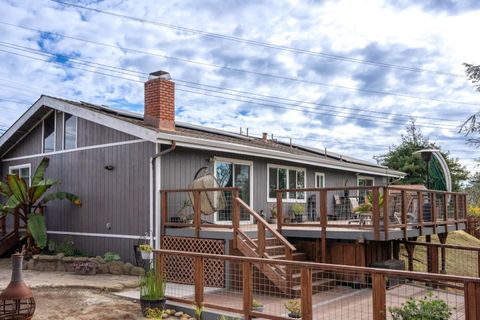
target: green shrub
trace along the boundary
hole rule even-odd
[[[64,242],[57,246],[57,251],[58,253],[62,253],[66,256],[83,256],[83,253],[77,248],[75,246],[74,242],[72,238],[66,238]]]
[[[398,307],[390,307],[389,310],[391,314],[393,320],[449,320],[452,314],[449,307],[445,301],[438,299],[433,299],[433,294],[430,292],[423,298],[417,301],[413,298],[409,298],[402,306]]]
[[[104,260],[107,262],[115,261],[119,261],[121,258],[119,254],[114,252],[106,252],[104,255]]]
[[[295,216],[299,215],[303,215],[304,214],[305,206],[299,203],[293,203],[290,208],[292,212]]]

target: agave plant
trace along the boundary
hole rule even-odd
[[[26,233],[27,245],[31,247],[33,239],[38,247],[42,249],[46,246],[47,240],[45,218],[40,212],[42,206],[53,200],[68,200],[77,206],[81,206],[81,201],[79,197],[71,193],[61,191],[48,193],[47,192],[50,188],[60,183],[58,180],[50,179],[44,179],[44,174],[49,164],[49,158],[43,158],[36,170],[31,180],[30,187],[27,182],[16,174],[7,175],[5,182],[0,181],[0,195],[6,199],[5,203],[0,203],[0,214],[4,215],[9,214],[18,214],[20,219],[27,227]]]

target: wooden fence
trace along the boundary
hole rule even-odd
[[[188,257],[194,267],[194,284],[192,289],[167,285],[167,301],[201,305],[220,314],[225,313],[241,314],[246,320],[255,317],[276,320],[289,318],[281,304],[286,297],[267,290],[263,282],[260,287],[257,277],[261,275],[256,271],[263,265],[276,265],[300,270],[300,292],[295,297],[301,300],[301,316],[302,320],[321,319],[387,319],[389,307],[398,306],[411,295],[429,291],[433,292],[434,296],[445,301],[450,307],[454,318],[480,319],[480,279],[476,278],[369,268],[338,265],[232,256],[162,250],[155,250],[156,268],[157,275],[162,275],[165,257],[174,255]],[[212,291],[204,286],[206,259],[223,261],[235,270],[226,281],[232,281],[234,285],[226,283],[225,288]],[[316,287],[321,279],[330,281],[323,289],[331,296],[337,295],[330,304],[317,298],[323,291]],[[254,308],[253,302],[260,292],[262,299],[269,302],[261,312]],[[440,289],[443,283],[455,284],[456,293]]]

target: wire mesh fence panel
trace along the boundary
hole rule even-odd
[[[387,319],[392,319],[396,314],[397,318],[404,311],[406,306],[410,304],[409,310],[415,309],[417,310],[420,308],[412,308],[412,302],[418,306],[421,304],[426,305],[433,303],[436,307],[429,307],[428,312],[433,313],[429,315],[441,319],[446,317],[438,316],[437,312],[443,312],[452,314],[448,319],[465,319],[465,308],[463,290],[449,288],[447,283],[432,281],[426,281],[412,280],[408,278],[400,276],[389,277],[387,282],[386,293],[386,305]]]

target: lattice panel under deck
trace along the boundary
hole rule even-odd
[[[223,255],[225,251],[224,246],[224,241],[220,240],[165,236],[161,240],[161,249],[202,253],[217,254]],[[176,256],[172,256],[168,255],[163,257],[164,269],[167,281],[185,284],[194,284],[194,274],[193,259],[188,257]],[[217,260],[205,259],[204,274],[204,286],[211,287],[218,287],[223,288],[225,285],[225,263],[221,260]]]

